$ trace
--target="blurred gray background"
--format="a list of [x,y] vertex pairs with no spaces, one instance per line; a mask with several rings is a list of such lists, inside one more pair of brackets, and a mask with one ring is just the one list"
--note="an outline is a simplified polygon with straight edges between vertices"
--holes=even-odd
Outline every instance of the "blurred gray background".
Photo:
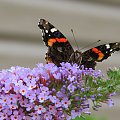
[[[41,17],[49,21],[65,35],[76,50],[75,40],[74,42],[73,37],[71,30],[72,28],[74,31],[75,37],[80,48],[85,47],[87,44],[88,46],[87,49],[94,46],[106,43],[120,41],[120,0],[63,0],[0,0],[0,69],[6,69],[16,65],[33,68],[37,63],[41,62],[45,63],[44,60],[44,56],[47,49],[43,44],[41,37],[41,32],[37,25]],[[105,106],[98,112],[94,112],[94,115],[99,116],[103,116],[103,118],[107,118],[109,120],[119,120],[120,114],[119,116],[120,110],[120,104],[117,97],[114,98],[115,102],[115,106],[113,108],[109,108]],[[117,52],[111,56],[109,59],[103,62],[98,64],[97,69],[102,69],[104,73],[110,66],[120,66],[120,52]],[[100,39],[102,41],[96,45],[89,46],[89,45]]]

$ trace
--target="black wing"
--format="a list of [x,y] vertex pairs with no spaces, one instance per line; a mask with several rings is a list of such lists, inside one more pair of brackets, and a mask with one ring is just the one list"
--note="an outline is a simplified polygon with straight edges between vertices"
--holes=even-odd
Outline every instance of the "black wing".
[[90,49],[82,53],[82,60],[81,64],[85,66],[87,68],[91,68],[95,69],[96,62],[101,62],[106,59],[110,56],[112,56],[110,55],[116,51],[119,51],[120,49],[120,42],[114,42],[116,43],[111,43],[98,46]]
[[60,66],[60,63],[63,62],[67,62],[69,59],[71,55],[74,51],[72,47],[64,35],[58,30],[50,23],[47,21],[43,19],[40,19],[40,21],[38,25],[38,26],[42,31],[42,37],[45,44],[48,48],[48,50],[46,54],[46,60],[48,64],[48,62],[52,62],[54,63],[58,66]]

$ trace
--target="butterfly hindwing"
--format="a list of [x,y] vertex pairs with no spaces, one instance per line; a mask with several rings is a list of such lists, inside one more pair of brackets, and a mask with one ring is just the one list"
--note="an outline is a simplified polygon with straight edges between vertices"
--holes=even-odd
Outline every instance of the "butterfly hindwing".
[[43,19],[40,19],[40,21],[38,25],[39,27],[42,31],[42,37],[45,44],[48,48],[48,50],[46,54],[46,59],[47,63],[50,62],[52,62],[59,66],[61,62],[66,62],[70,59],[69,58],[74,51],[72,47],[64,35],[58,30],[50,23],[47,21]]
[[85,67],[90,68],[88,67],[95,68],[96,62],[101,62],[106,59],[110,56],[112,56],[110,55],[116,51],[119,51],[120,49],[120,43],[119,42],[115,42],[115,43],[104,44],[90,49],[82,53],[82,60],[81,65],[82,63]]

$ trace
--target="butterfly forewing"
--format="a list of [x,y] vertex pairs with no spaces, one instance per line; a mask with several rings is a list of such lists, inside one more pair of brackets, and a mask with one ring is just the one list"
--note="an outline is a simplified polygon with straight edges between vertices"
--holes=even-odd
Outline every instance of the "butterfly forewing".
[[48,60],[47,62],[49,62],[49,60],[56,64],[57,65],[59,66],[61,62],[67,62],[69,58],[74,51],[72,47],[64,35],[58,30],[50,23],[47,21],[43,19],[40,19],[40,21],[38,25],[39,27],[42,31],[42,37],[45,44],[48,48],[48,50],[46,54],[46,60]]

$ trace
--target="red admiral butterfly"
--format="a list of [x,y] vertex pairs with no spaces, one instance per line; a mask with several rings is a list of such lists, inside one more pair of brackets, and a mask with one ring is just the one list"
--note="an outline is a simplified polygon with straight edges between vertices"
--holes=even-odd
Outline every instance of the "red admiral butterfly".
[[60,63],[63,62],[77,63],[79,65],[83,65],[87,68],[91,68],[95,69],[96,62],[101,62],[109,57],[113,53],[120,50],[120,42],[116,42],[102,45],[92,48],[82,53],[78,51],[74,51],[72,47],[69,42],[63,34],[58,30],[50,23],[47,21],[43,19],[40,19],[39,24],[38,22],[38,26],[42,31],[42,38],[45,44],[48,48],[45,59],[46,59],[47,63],[52,62],[58,66],[60,66]]

